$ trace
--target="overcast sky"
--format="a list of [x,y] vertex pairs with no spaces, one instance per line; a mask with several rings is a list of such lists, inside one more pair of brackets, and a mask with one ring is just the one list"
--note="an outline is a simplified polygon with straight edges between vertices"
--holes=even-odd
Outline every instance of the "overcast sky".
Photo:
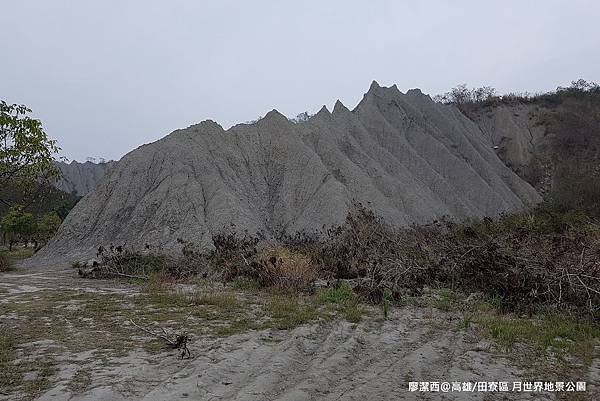
[[274,108],[290,117],[304,111],[315,112],[324,104],[331,110],[337,98],[352,109],[374,79],[386,87],[395,83],[403,91],[417,86],[430,95],[443,92],[460,83],[495,86],[500,92],[552,90],[577,78],[600,81],[600,0],[484,1],[376,1],[277,1],[71,0],[1,0],[0,27],[2,42],[0,61],[0,100],[28,105],[43,122],[48,134],[58,140],[67,158],[81,160],[91,156],[117,159],[136,147],[155,140],[174,130],[211,118],[226,127],[256,118]]

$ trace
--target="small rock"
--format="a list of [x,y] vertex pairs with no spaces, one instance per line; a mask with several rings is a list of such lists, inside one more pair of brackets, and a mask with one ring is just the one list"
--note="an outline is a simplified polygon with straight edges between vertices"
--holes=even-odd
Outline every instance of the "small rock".
[[465,300],[466,305],[467,304],[472,305],[483,300],[484,296],[484,294],[480,292],[474,292],[470,294],[469,295]]
[[327,280],[321,279],[317,279],[319,280],[314,281],[313,285],[315,289],[319,289],[328,287],[328,283]]

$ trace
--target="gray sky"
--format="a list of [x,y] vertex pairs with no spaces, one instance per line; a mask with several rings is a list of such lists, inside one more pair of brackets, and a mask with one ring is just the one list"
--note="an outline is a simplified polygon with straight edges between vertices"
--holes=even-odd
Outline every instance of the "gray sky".
[[402,91],[415,87],[432,94],[443,92],[460,83],[495,86],[500,92],[550,90],[578,78],[600,81],[600,2],[595,0],[483,1],[349,1],[251,1],[51,0],[1,0],[0,26],[2,53],[0,60],[0,97],[10,103],[26,103],[43,122],[47,133],[58,140],[66,157],[82,161],[87,156],[118,158],[134,148],[204,119],[213,119],[225,127],[259,117],[274,108],[291,117],[303,111],[316,112],[324,103],[330,110],[337,98],[353,109],[373,79],[386,86],[396,83]]

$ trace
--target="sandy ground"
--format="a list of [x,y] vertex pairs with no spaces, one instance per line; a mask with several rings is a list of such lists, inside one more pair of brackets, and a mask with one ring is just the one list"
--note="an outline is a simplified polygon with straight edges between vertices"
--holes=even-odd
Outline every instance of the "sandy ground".
[[[530,367],[526,369],[516,359],[497,351],[489,341],[466,331],[457,329],[454,316],[428,308],[403,307],[393,308],[387,320],[370,316],[355,324],[341,319],[304,325],[288,330],[252,330],[224,337],[196,336],[191,346],[192,358],[181,360],[174,351],[149,352],[142,347],[129,349],[118,355],[107,354],[100,358],[93,348],[79,351],[52,346],[51,342],[19,345],[21,353],[25,350],[36,355],[51,354],[56,363],[51,377],[41,391],[26,394],[22,391],[0,393],[0,400],[106,400],[345,400],[480,400],[555,399],[552,393],[441,393],[409,392],[409,381],[507,381],[532,380]],[[130,284],[77,279],[71,270],[29,270],[0,274],[0,305],[24,301],[19,299],[35,293],[46,294],[63,291],[91,292],[109,297],[120,296],[134,296],[138,290]],[[594,360],[587,380],[597,380],[600,363]],[[0,308],[0,323],[7,326],[18,317],[3,313]],[[597,395],[589,391],[568,399],[593,399]]]

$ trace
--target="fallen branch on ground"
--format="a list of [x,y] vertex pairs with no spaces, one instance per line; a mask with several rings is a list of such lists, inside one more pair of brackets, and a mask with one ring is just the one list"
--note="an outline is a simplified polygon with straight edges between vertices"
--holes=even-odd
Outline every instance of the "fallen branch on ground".
[[167,329],[161,327],[162,333],[157,333],[139,325],[131,319],[129,321],[137,328],[150,335],[157,338],[164,340],[167,344],[171,348],[179,350],[180,352],[181,359],[190,358],[191,354],[187,346],[190,339],[187,334],[177,334],[171,335],[165,330]]
[[101,266],[97,266],[89,269],[85,269],[79,268],[78,273],[82,278],[97,278],[118,277],[122,277],[134,279],[146,280],[150,279],[147,276],[133,275],[117,272],[111,269],[102,267]]

